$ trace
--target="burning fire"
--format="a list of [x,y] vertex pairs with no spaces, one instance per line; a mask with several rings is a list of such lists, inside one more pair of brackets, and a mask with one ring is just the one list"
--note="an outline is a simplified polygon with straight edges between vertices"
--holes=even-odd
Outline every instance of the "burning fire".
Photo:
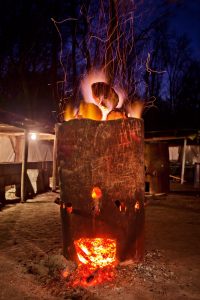
[[108,114],[107,119],[108,120],[114,120],[121,119],[125,119],[127,118],[124,112],[123,112],[116,110],[114,111],[112,111]]
[[77,254],[78,257],[81,264],[87,265],[90,269],[103,268],[109,266],[114,266],[116,262],[116,241],[112,239],[104,238],[82,238],[74,242]]
[[113,87],[109,85],[105,73],[101,70],[92,70],[84,77],[81,83],[81,89],[84,101],[81,101],[79,108],[74,108],[72,104],[67,104],[64,113],[64,120],[68,121],[75,118],[83,118],[95,120],[105,120],[109,121],[110,120],[123,119],[128,117],[141,118],[142,113],[144,106],[143,102],[138,100],[126,106],[125,110],[120,110],[123,106],[124,102],[127,97],[125,91],[118,87]]
[[95,120],[102,120],[102,113],[98,106],[95,106],[97,105],[91,103],[87,103],[81,102],[79,108],[78,114],[78,118],[85,118]]
[[115,275],[115,271],[114,267],[116,264],[116,242],[114,239],[104,238],[81,238],[78,240],[74,241],[76,251],[80,262],[78,267],[75,272],[69,273],[66,269],[62,274],[63,278],[68,278],[68,282],[69,286],[93,286],[105,282],[113,280]]
[[81,83],[81,89],[83,96],[85,102],[87,103],[91,103],[96,104],[95,98],[94,100],[92,93],[92,89],[91,87],[94,83],[98,82],[101,82],[108,83],[108,81],[104,72],[100,70],[92,70],[84,77]]
[[141,117],[144,107],[144,103],[141,101],[137,100],[127,106],[128,117],[138,118],[142,118]]
[[76,110],[71,103],[67,103],[65,108],[64,115],[64,120],[67,121],[68,121],[75,118],[76,112]]

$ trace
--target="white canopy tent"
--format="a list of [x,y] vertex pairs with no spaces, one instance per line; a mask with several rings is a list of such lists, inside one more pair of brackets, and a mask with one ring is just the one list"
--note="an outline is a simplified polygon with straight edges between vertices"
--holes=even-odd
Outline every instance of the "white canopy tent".
[[[22,160],[23,146],[24,140],[23,136],[1,135],[0,133],[0,163],[8,163],[21,162]],[[38,140],[31,140],[29,141],[28,152],[28,162],[32,162],[51,161],[53,160],[53,145],[52,141],[47,141],[36,139]]]
[[[26,178],[27,174],[27,163],[36,162],[45,162],[53,160],[53,150],[55,137],[54,130],[54,126],[50,125],[46,123],[42,124],[38,122],[23,117],[18,115],[0,110],[0,162],[2,166],[6,164],[21,163],[21,202],[25,201]],[[31,140],[31,133],[36,132],[37,139]],[[2,190],[4,187],[4,181],[5,177],[2,173]]]

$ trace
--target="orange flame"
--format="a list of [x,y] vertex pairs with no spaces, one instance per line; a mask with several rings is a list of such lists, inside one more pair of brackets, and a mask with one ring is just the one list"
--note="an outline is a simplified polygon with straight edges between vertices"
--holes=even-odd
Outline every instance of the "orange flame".
[[117,86],[114,87],[114,88],[117,94],[118,94],[119,100],[118,104],[117,104],[116,108],[121,108],[127,98],[127,94],[126,94],[125,90],[124,90],[121,88]]
[[141,118],[144,107],[144,103],[142,101],[136,100],[138,101],[135,101],[127,106],[128,117],[137,118]]
[[68,278],[69,287],[70,286],[75,286],[73,287],[80,286],[84,286],[82,287],[89,286],[93,286],[104,283],[105,282],[111,281],[114,279],[115,275],[115,271],[113,267],[114,266],[108,266],[104,268],[92,269],[88,268],[88,266],[86,265],[81,265],[81,267],[80,265],[74,274],[73,274],[72,278]]
[[78,116],[79,118],[83,118],[95,120],[102,120],[102,113],[98,106],[92,103],[87,103],[81,102],[79,108]]
[[102,196],[102,192],[100,188],[98,187],[94,187],[92,191],[92,195],[91,193],[93,199],[97,198],[101,198]]
[[67,281],[69,286],[84,286],[94,286],[105,282],[112,281],[115,276],[115,272],[114,268],[116,264],[116,241],[112,239],[104,238],[82,238],[73,242],[77,253],[80,263],[78,267],[75,271],[71,273],[67,272],[63,272],[63,277],[68,279]]
[[127,94],[123,89],[118,86],[113,87],[108,84],[108,80],[106,75],[103,70],[98,70],[93,69],[89,73],[85,75],[81,82],[81,89],[83,97],[84,103],[83,100],[80,104],[79,109],[75,108],[71,103],[67,103],[64,113],[64,120],[67,121],[76,118],[82,118],[96,120],[114,120],[128,117],[141,118],[144,106],[143,102],[139,100],[136,101],[127,105],[126,108],[127,116],[125,112],[119,110],[123,105],[125,100],[127,99]]
[[88,266],[92,269],[93,268],[103,268],[107,266],[112,266],[115,264],[116,260],[116,241],[112,239],[104,238],[82,238],[74,242],[78,258],[81,263]]
[[76,112],[76,110],[71,103],[67,103],[65,107],[64,114],[64,121],[68,121],[75,118]]
[[136,201],[135,205],[134,208],[135,206],[135,211],[138,211],[140,209],[140,205],[139,201]]
[[126,212],[127,210],[127,208],[124,202],[122,202],[119,207],[120,212]]

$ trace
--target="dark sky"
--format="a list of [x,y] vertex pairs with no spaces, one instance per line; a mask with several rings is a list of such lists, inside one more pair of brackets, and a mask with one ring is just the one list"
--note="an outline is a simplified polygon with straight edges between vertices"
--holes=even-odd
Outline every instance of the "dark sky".
[[[194,51],[195,57],[200,59],[200,0],[183,0],[179,8],[176,7],[173,11],[173,16],[171,19],[171,28],[177,31],[179,34],[186,33],[189,38],[191,41],[192,47]],[[178,1],[167,1],[172,5]]]
[[200,60],[200,0],[142,0],[138,1],[141,5],[141,10],[138,12],[145,12],[142,20],[145,24],[145,19],[147,19],[147,25],[151,18],[154,19],[157,17],[166,16],[166,12],[168,12],[168,23],[170,31],[175,32],[179,35],[186,34],[191,43],[192,48],[195,58],[196,59]]

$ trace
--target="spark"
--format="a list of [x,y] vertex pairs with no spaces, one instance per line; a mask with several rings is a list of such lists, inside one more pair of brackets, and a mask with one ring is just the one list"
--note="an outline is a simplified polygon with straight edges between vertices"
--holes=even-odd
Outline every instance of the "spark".
[[155,70],[151,69],[149,65],[150,63],[151,57],[150,53],[148,53],[146,63],[146,69],[149,74],[154,73],[160,74],[165,73],[166,73],[166,70],[160,71]]

